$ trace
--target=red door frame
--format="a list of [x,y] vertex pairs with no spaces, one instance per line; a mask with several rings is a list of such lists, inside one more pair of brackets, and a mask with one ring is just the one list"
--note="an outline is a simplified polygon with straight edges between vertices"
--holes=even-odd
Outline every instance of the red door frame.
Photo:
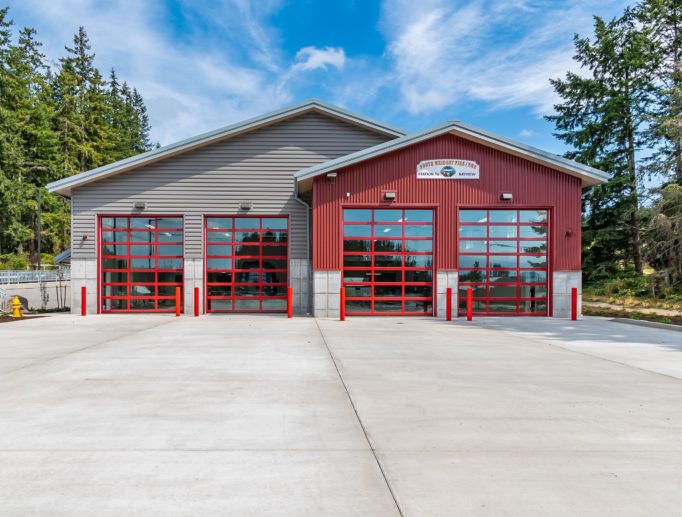
[[[184,270],[185,220],[182,214],[169,214],[113,213],[96,214],[96,265],[97,301],[97,314],[106,313],[175,313],[175,307],[165,310],[130,309],[130,303],[132,299],[140,299],[149,297],[131,296],[132,281],[129,275],[126,283],[129,289],[127,296],[102,296],[102,289],[104,285],[102,281],[102,262],[103,258],[102,249],[102,231],[107,229],[102,228],[101,222],[102,218],[125,218],[129,220],[133,218],[179,218],[182,222],[181,228],[172,228],[173,231],[182,230],[182,243],[170,242],[166,245],[182,245],[182,256],[170,256],[166,258],[180,258],[182,262],[182,281],[180,285],[184,299],[184,287],[185,283]],[[129,307],[125,310],[103,310],[102,305],[104,298],[111,299],[126,299]],[[155,290],[154,298],[158,303],[158,299],[175,299],[175,295],[159,297]],[[127,256],[118,256],[130,260],[130,246],[135,244],[128,240],[125,245],[129,247]],[[159,273],[159,267],[150,269],[139,271]],[[159,254],[155,254],[154,259],[158,267]],[[162,285],[177,286],[176,282]],[[128,267],[126,272],[130,275],[132,268]],[[160,245],[157,238],[153,245]],[[130,224],[128,224],[127,233],[130,234]],[[158,233],[159,228],[155,228],[154,234]],[[107,284],[120,284],[119,281]],[[160,285],[157,278],[155,286]],[[181,303],[183,312],[185,303]],[[151,284],[143,282],[138,285]],[[121,244],[114,241],[114,245]],[[111,230],[121,232],[123,230]],[[145,245],[142,241],[139,245]]]
[[[368,285],[372,291],[371,297],[345,297],[351,301],[356,298],[361,301],[371,301],[371,312],[346,312],[347,315],[356,316],[412,316],[435,317],[437,313],[436,301],[437,297],[437,265],[436,261],[437,253],[437,244],[438,204],[428,203],[387,203],[383,204],[361,203],[341,203],[339,208],[340,212],[339,221],[339,250],[341,257],[341,285],[345,287],[344,276],[344,225],[353,223],[346,223],[343,213],[345,209],[367,209],[372,210],[372,219],[369,223],[372,229],[372,234],[369,238],[373,247],[374,238],[374,228],[377,223],[374,218],[374,210],[429,210],[433,213],[431,222],[413,223],[416,225],[431,226],[432,232],[430,239],[432,243],[431,252],[431,271],[432,277],[431,282],[418,283],[422,285],[430,285],[432,290],[431,299],[432,312],[415,312],[405,313],[403,309],[399,312],[386,312],[377,314],[374,310],[374,303],[377,299],[374,295],[375,280],[372,273],[372,282]],[[405,283],[403,274],[403,281],[399,283],[403,288],[403,293],[400,299],[403,305],[412,298],[404,296]],[[370,251],[371,261],[370,271],[374,272],[374,256],[383,254]],[[406,240],[429,240],[429,237],[414,237]],[[405,272],[404,262],[400,268],[379,268],[398,270]],[[384,297],[384,301],[398,301],[396,297]],[[392,223],[387,221],[378,223],[387,225],[396,224],[405,225],[405,223]],[[415,252],[412,254],[428,256],[428,252]],[[414,297],[414,301],[423,301],[425,297]],[[400,238],[403,242],[407,239],[402,234]],[[360,225],[368,222],[354,223]],[[404,257],[404,249],[400,254]],[[361,255],[366,254],[359,252],[356,254]]]
[[[484,210],[488,211],[495,210],[547,210],[547,222],[541,226],[547,226],[547,235],[545,239],[547,243],[546,257],[547,263],[545,270],[547,275],[546,282],[546,313],[520,313],[517,306],[516,313],[492,313],[488,311],[484,313],[473,313],[488,316],[537,316],[544,317],[553,315],[552,296],[553,268],[554,212],[553,207],[542,205],[514,204],[505,205],[474,205],[458,204],[456,208],[456,253],[458,268],[457,314],[461,315],[459,307],[459,290],[460,284],[459,280],[460,232],[460,210]],[[514,223],[496,223],[492,226],[517,226],[517,232],[516,243],[526,240],[519,237],[518,227],[531,225],[518,221]],[[490,221],[486,222],[486,241],[491,240],[489,235]],[[516,257],[522,256],[517,247]],[[516,300],[517,304],[522,300],[517,295]],[[515,285],[521,285],[518,277]],[[471,226],[483,226],[481,225],[471,224]],[[489,251],[484,254],[489,257]],[[516,270],[519,271],[518,261]],[[534,239],[528,239],[530,243]],[[489,282],[485,282],[487,288]],[[488,264],[486,270],[490,269]]]
[[[233,300],[233,310],[209,310],[208,277],[208,235],[207,220],[211,218],[224,218],[237,219],[256,218],[260,219],[258,231],[260,236],[263,230],[262,219],[286,219],[287,225],[287,241],[284,246],[276,244],[273,246],[286,247],[286,273],[287,277],[286,288],[290,287],[290,254],[291,232],[291,219],[289,214],[204,214],[202,231],[203,235],[203,287],[204,293],[203,298],[204,302],[203,313],[229,314],[250,313],[287,313],[287,308],[280,310],[234,310],[235,288],[236,283],[234,279],[237,271],[233,266],[232,270],[232,296],[220,298],[211,297],[211,299],[229,299]],[[263,298],[276,299],[287,299],[286,292],[283,296],[265,297],[261,294],[257,297],[240,297],[240,299],[255,299],[259,301],[259,307],[262,307]],[[258,243],[260,250],[259,260],[263,259],[262,250],[263,243],[261,238]],[[253,285],[259,285],[259,292],[263,286],[262,277],[259,283]],[[236,243],[232,240],[229,245],[233,247]],[[235,260],[236,255],[231,255],[231,260]],[[232,231],[235,231],[234,226]]]

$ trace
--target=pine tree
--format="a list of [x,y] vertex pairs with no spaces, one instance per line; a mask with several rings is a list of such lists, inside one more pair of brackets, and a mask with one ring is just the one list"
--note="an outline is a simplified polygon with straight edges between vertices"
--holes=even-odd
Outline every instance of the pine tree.
[[641,274],[643,270],[640,236],[638,176],[639,168],[638,154],[643,144],[643,135],[648,108],[653,89],[651,77],[655,61],[655,53],[649,38],[638,29],[636,16],[632,10],[626,10],[623,16],[608,22],[595,16],[595,31],[593,40],[576,36],[574,40],[576,52],[574,58],[584,70],[584,75],[569,72],[565,78],[550,81],[563,102],[555,106],[556,114],[546,118],[555,124],[557,137],[574,147],[566,156],[612,173],[611,178],[606,184],[594,188],[584,196],[586,216],[584,232],[586,255],[584,269],[595,275],[613,274],[618,267],[618,260],[633,263],[635,271]]
[[637,6],[637,14],[653,44],[658,55],[659,65],[652,71],[657,89],[648,129],[648,141],[654,152],[647,160],[647,171],[682,184],[682,3],[678,0],[645,0]]
[[72,174],[121,159],[149,148],[149,125],[143,100],[136,90],[125,85],[125,92],[112,69],[108,85],[94,65],[94,56],[85,30],[81,27],[54,73],[46,64],[34,29],[24,28],[16,36],[6,8],[0,10],[0,264],[20,264],[28,249],[32,261],[36,261],[37,193],[41,188],[43,214],[41,235],[44,251],[57,253],[69,245],[69,208],[65,200],[44,190],[44,184]]
[[90,53],[91,47],[85,29],[82,26],[74,37],[74,47],[66,47],[68,55],[60,60],[60,67],[53,84],[53,96],[58,107],[55,121],[62,155],[63,176],[97,167],[109,161],[109,152],[113,147],[110,138],[112,134],[108,120],[108,101],[104,83],[100,74],[94,65],[95,53]]
[[644,231],[647,242],[646,253],[648,261],[657,271],[666,273],[666,283],[678,288],[682,287],[682,185],[671,183],[661,189],[661,194],[649,211],[647,224]]
[[132,149],[139,153],[149,151],[155,147],[151,142],[149,135],[151,130],[147,110],[142,97],[136,88],[133,88],[132,97],[132,105],[135,116],[135,130]]

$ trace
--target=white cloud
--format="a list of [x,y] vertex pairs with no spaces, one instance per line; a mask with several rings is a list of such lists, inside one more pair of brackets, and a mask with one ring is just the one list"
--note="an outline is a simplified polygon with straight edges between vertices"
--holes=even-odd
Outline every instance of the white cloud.
[[537,135],[537,132],[534,131],[529,129],[523,129],[519,132],[519,136],[523,138],[531,138]]
[[620,0],[608,0],[596,5],[590,0],[577,0],[570,2],[552,2],[548,0],[513,0],[505,2],[488,0],[479,0],[466,3],[449,0],[426,0],[418,3],[408,0],[384,0],[382,8],[382,29],[389,41],[387,56],[406,110],[412,114],[420,114],[449,108],[470,100],[485,101],[493,107],[530,107],[538,114],[550,113],[557,99],[548,79],[562,76],[569,70],[578,68],[572,59],[573,51],[572,37],[575,32],[590,34],[593,21],[592,14],[602,9],[612,13],[614,6],[620,6]]
[[292,67],[293,70],[299,71],[307,71],[319,69],[326,70],[328,65],[332,66],[340,70],[344,68],[347,58],[343,48],[333,48],[331,47],[319,48],[312,46],[301,48],[296,54],[296,62]]
[[[45,43],[44,50],[53,61],[64,54],[63,47],[71,44],[73,35],[81,24],[85,26],[96,54],[96,64],[105,75],[112,66],[116,69],[121,80],[125,80],[141,92],[148,107],[154,139],[166,144],[280,107],[292,100],[292,93],[278,87],[272,75],[282,67],[277,49],[269,50],[269,36],[265,29],[259,30],[257,19],[263,13],[254,13],[247,1],[210,2],[205,6],[221,24],[231,23],[230,36],[242,42],[243,50],[236,44],[225,46],[202,30],[193,35],[191,26],[181,35],[169,33],[165,3],[158,0],[119,0],[115,2],[99,2],[95,0],[61,0],[57,2],[43,2],[39,0],[24,0],[21,4],[11,7],[11,13],[19,25],[25,24],[37,27],[39,40]],[[246,14],[237,20],[225,14],[235,10]],[[192,21],[192,12],[182,12],[183,16]],[[199,10],[198,3],[191,3],[192,8]],[[239,55],[240,49],[249,55]],[[270,2],[273,9],[277,2]]]
[[302,47],[296,54],[294,62],[285,73],[280,76],[277,87],[277,92],[284,92],[296,78],[300,79],[303,74],[317,70],[327,71],[331,67],[339,71],[343,69],[348,61],[346,54],[343,48],[334,48],[330,47],[320,48],[312,46]]

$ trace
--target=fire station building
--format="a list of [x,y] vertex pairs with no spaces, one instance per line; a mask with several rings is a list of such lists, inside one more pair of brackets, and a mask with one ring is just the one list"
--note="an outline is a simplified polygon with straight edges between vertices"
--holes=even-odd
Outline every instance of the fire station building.
[[194,290],[198,287],[200,313],[287,312],[287,288],[292,286],[294,312],[324,317],[339,317],[340,289],[345,289],[347,316],[445,316],[447,287],[452,289],[455,314],[463,314],[467,290],[472,289],[474,315],[569,317],[572,287],[581,288],[581,189],[607,180],[606,173],[454,120],[424,131],[409,133],[315,99],[51,183],[48,189],[72,200],[72,311],[81,312],[81,286],[86,287],[88,312],[173,312],[177,287],[182,288],[184,312],[194,312]]

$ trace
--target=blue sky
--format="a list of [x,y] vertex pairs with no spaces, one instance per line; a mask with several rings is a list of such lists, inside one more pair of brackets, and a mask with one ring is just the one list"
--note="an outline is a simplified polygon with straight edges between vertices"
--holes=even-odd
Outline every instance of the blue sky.
[[552,126],[542,119],[557,101],[547,80],[577,69],[571,58],[573,33],[590,34],[593,13],[608,18],[620,14],[628,2],[607,0],[552,1],[548,0],[465,1],[443,0],[352,0],[344,2],[317,0],[189,0],[185,1],[137,0],[10,0],[10,14],[18,26],[34,26],[50,60],[58,59],[80,24],[85,26],[97,55],[96,64],[103,72],[114,66],[120,77],[141,90],[149,109],[154,139],[165,144],[313,97],[316,97],[411,131],[422,129],[454,118],[556,153],[564,147],[551,136]]

